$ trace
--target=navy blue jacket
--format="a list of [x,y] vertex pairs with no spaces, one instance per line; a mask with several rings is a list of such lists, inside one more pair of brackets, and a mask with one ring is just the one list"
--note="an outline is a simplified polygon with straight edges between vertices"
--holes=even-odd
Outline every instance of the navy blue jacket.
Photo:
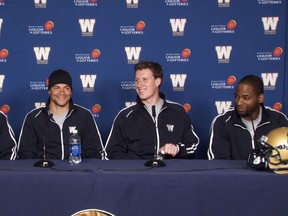
[[102,159],[103,149],[103,143],[98,128],[91,112],[88,110],[78,105],[74,104],[71,99],[68,113],[63,123],[63,129],[61,130],[58,124],[54,121],[53,117],[49,116],[47,107],[49,107],[49,102],[47,103],[45,108],[36,108],[26,115],[21,130],[18,145],[18,159],[38,159],[43,158],[43,147],[45,141],[46,145],[46,159],[67,159],[69,156],[69,138],[74,129],[78,130],[81,140],[81,154],[82,158],[97,158]]
[[0,112],[0,159],[8,159],[13,160],[16,158],[17,142],[16,142],[14,133],[8,121],[7,117],[4,113]]
[[114,121],[108,138],[106,144],[106,150],[108,159],[152,159],[155,151],[155,146],[162,146],[167,143],[177,144],[180,150],[175,158],[193,158],[196,149],[199,143],[199,139],[193,130],[189,116],[181,105],[165,100],[157,119],[157,131],[152,117],[147,110],[142,102],[138,100],[137,104],[131,106],[123,109],[119,112]]
[[259,144],[258,140],[264,135],[266,135],[272,130],[279,127],[288,127],[288,122],[287,117],[281,112],[263,106],[262,113],[262,117],[261,121],[255,130],[254,138],[251,135],[235,109],[235,108],[228,109],[227,111],[220,115],[216,116],[211,125],[211,131],[210,142],[208,152],[208,159],[226,159],[243,160],[247,160],[249,154],[251,153],[252,149],[256,148]]

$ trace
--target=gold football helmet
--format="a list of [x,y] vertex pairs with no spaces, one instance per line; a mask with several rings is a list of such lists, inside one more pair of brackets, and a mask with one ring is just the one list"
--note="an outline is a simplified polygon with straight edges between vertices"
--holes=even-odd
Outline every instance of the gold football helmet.
[[260,149],[258,149],[251,154],[249,156],[248,162],[250,166],[255,167],[253,168],[269,169],[279,174],[288,174],[288,127],[281,127],[273,130],[269,132],[266,136],[262,136],[259,141],[262,145]]

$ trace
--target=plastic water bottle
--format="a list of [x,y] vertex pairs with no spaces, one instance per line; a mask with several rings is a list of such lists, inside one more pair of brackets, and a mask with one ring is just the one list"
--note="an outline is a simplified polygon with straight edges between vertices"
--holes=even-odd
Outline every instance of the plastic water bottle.
[[71,165],[78,164],[81,162],[81,139],[78,133],[73,133],[70,135],[69,142],[70,154],[69,158],[69,162]]

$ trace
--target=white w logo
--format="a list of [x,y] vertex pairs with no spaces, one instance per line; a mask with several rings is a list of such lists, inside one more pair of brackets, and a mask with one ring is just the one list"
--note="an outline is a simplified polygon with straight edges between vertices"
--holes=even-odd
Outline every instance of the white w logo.
[[80,77],[82,84],[83,88],[88,88],[86,87],[94,88],[96,77],[97,79],[97,75],[80,75]]
[[218,0],[218,3],[230,3],[230,0]]
[[78,129],[77,131],[76,126],[70,126],[69,128],[69,132],[72,133],[78,133]]
[[125,107],[128,107],[136,104],[136,102],[125,102]]
[[127,8],[138,8],[138,0],[126,0],[127,6]]
[[93,36],[94,24],[95,26],[96,20],[94,19],[79,19],[79,23],[81,28],[82,34],[84,36]]
[[34,107],[35,105],[35,108],[45,107],[46,105],[46,103],[44,102],[35,102]]
[[1,36],[1,31],[3,20],[4,19],[0,18],[0,34]]
[[217,113],[220,114],[224,112],[231,107],[232,102],[230,101],[217,101],[216,100],[215,105],[217,109]]
[[36,4],[39,4],[41,1],[42,4],[46,4],[46,1],[48,0],[34,0],[35,5]]
[[138,0],[126,0],[126,3],[129,4],[138,4]]
[[125,47],[125,51],[127,56],[128,61],[134,60],[138,61],[139,59],[140,54],[141,50],[141,47]]
[[262,17],[262,21],[263,25],[265,31],[270,31],[268,30],[275,31],[276,31],[277,26],[279,19],[279,17]]
[[184,30],[186,22],[186,19],[170,19],[170,23],[172,28],[173,34],[173,35],[182,36],[184,35]]
[[265,89],[269,89],[271,90],[275,89],[276,83],[278,77],[278,73],[262,73],[261,75]]
[[170,74],[170,80],[171,78],[173,88],[175,88],[179,87],[184,88],[186,77],[187,79],[187,75],[185,74]]
[[218,59],[229,59],[230,57],[231,52],[232,50],[232,46],[216,46],[215,49],[216,50]]
[[50,47],[34,47],[34,50],[36,58],[39,63],[47,63],[49,56],[50,51]]
[[2,93],[2,91],[3,85],[5,77],[5,75],[0,75],[0,89]]
[[166,124],[167,129],[169,132],[173,132],[174,128],[174,125]]

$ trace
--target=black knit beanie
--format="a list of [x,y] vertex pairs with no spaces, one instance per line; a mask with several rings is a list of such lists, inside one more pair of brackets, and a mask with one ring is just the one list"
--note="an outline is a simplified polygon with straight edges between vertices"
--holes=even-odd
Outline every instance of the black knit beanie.
[[72,79],[70,75],[67,71],[60,69],[59,69],[52,72],[49,77],[48,84],[48,90],[50,90],[53,85],[61,83],[67,84],[71,89],[72,91]]

